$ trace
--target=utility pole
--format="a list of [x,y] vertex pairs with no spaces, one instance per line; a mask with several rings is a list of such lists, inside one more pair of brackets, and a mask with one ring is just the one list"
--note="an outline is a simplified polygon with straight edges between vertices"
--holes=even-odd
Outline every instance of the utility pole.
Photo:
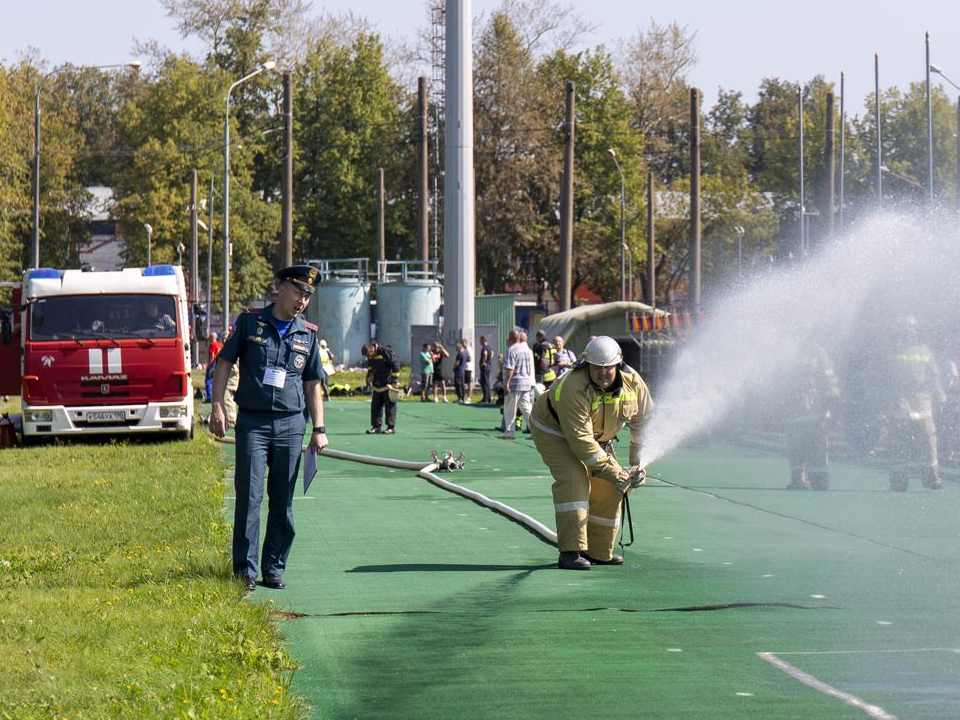
[[565,134],[564,169],[562,174],[560,244],[560,311],[572,308],[572,255],[573,231],[574,165],[575,135],[575,83],[568,80],[565,84]]
[[197,302],[199,286],[198,267],[198,226],[197,222],[198,216],[198,171],[194,168],[191,172],[190,201],[190,280],[188,296],[191,306]]
[[827,221],[826,230],[826,236],[830,239],[834,238],[835,227],[834,218],[835,204],[834,200],[835,192],[835,164],[834,141],[835,130],[834,95],[831,90],[826,97],[826,145],[825,149],[826,173],[824,193],[826,201],[825,208]]
[[419,76],[418,81],[418,198],[418,227],[419,259],[425,262],[429,260],[429,190],[428,121],[428,107],[427,80],[425,76]]
[[291,75],[288,71],[283,76],[283,147],[284,151],[283,162],[282,195],[282,225],[280,255],[280,267],[290,267],[293,263],[292,211],[293,197],[293,139],[292,90]]
[[208,199],[208,240],[207,263],[206,286],[206,313],[208,330],[212,322],[212,271],[214,212],[214,191],[215,179],[213,173],[211,173],[210,188]]
[[882,155],[881,112],[879,70],[879,54],[875,52],[875,124],[876,146],[875,158],[876,172],[876,199],[878,209],[882,209],[882,166],[883,162]]
[[955,137],[956,168],[955,185],[955,201],[960,209],[960,96],[958,96],[957,103],[957,121]]
[[699,91],[695,88],[690,89],[690,114],[691,136],[690,150],[691,158],[689,269],[690,304],[695,312],[699,313],[701,304],[701,234],[700,201],[700,126],[699,122],[700,100]]
[[647,302],[656,309],[656,277],[655,246],[654,205],[655,201],[653,173],[648,171],[647,176],[647,216],[646,220],[647,240]]
[[928,163],[927,196],[928,204],[932,207],[934,199],[933,132],[932,106],[930,72],[931,72],[930,49],[930,34],[928,30],[925,34],[925,94],[927,125],[927,145]]
[[803,91],[802,86],[798,86],[797,93],[797,98],[799,125],[799,159],[798,157],[799,171],[799,250],[801,257],[806,257],[805,217],[806,211],[805,206],[804,161],[804,135],[803,112]]
[[840,231],[843,232],[844,228],[844,209],[845,153],[845,74],[841,71],[840,78],[840,138],[839,153],[840,157],[839,178],[838,221]]
[[385,219],[384,214],[385,210],[384,195],[385,193],[384,188],[385,184],[384,179],[384,167],[377,168],[377,231],[378,253],[378,259],[381,263],[386,260],[385,247]]
[[198,248],[198,171],[194,168],[191,173],[190,204],[190,286],[188,295],[189,299],[189,310],[190,324],[192,328],[191,339],[191,357],[194,364],[198,362],[199,341],[197,334],[197,316],[196,309],[198,305],[199,291]]

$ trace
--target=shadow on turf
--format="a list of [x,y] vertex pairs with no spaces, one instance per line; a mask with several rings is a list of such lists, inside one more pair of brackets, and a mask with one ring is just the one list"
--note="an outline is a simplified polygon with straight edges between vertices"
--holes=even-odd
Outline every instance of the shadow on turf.
[[405,572],[429,572],[444,571],[465,572],[514,571],[531,571],[557,568],[555,563],[540,565],[499,565],[493,564],[489,565],[475,564],[441,564],[412,563],[408,564],[376,565],[359,566],[345,572],[352,573],[382,573]]

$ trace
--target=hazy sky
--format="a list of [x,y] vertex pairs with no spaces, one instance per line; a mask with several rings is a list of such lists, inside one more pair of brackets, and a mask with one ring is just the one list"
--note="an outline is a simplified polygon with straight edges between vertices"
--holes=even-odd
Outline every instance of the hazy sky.
[[[617,40],[629,38],[652,17],[660,23],[676,21],[695,32],[699,61],[691,76],[693,83],[705,92],[705,106],[714,100],[718,86],[741,91],[752,102],[762,77],[777,77],[797,81],[819,74],[838,82],[841,69],[846,72],[847,111],[861,113],[866,95],[873,90],[873,53],[880,52],[882,87],[897,85],[905,90],[909,82],[924,79],[924,31],[931,31],[931,60],[960,86],[960,0],[917,0],[908,3],[885,0],[809,0],[790,2],[779,0],[677,0],[653,4],[635,0],[574,0],[563,3],[578,9],[584,20],[597,26],[586,45],[604,44],[613,49]],[[30,46],[52,63],[103,64],[130,60],[134,40],[155,39],[171,49],[199,52],[198,43],[182,40],[157,0],[0,0],[3,21],[0,25],[0,58],[10,62]],[[368,18],[385,36],[410,38],[426,18],[425,3],[418,0],[314,0],[315,11],[351,12]],[[497,7],[500,0],[472,0],[475,17]],[[945,85],[953,98],[959,91]]]

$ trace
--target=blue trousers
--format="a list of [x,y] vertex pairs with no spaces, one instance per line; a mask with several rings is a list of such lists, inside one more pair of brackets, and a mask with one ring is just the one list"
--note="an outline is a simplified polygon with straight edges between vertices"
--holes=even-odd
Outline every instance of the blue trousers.
[[[234,575],[256,578],[260,566],[263,576],[283,574],[295,533],[292,508],[292,501],[298,477],[306,421],[302,412],[290,413],[252,412],[240,409],[236,427],[235,506],[232,550]],[[258,567],[260,512],[264,491],[265,473],[268,499],[268,514],[261,563]]]

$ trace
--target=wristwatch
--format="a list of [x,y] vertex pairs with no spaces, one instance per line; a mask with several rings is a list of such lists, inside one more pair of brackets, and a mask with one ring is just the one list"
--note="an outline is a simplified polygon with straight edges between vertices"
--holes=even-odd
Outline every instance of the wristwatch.
[[321,434],[325,434],[326,432],[325,426],[321,425],[322,426],[317,426],[313,427],[313,433],[315,434],[319,433]]

